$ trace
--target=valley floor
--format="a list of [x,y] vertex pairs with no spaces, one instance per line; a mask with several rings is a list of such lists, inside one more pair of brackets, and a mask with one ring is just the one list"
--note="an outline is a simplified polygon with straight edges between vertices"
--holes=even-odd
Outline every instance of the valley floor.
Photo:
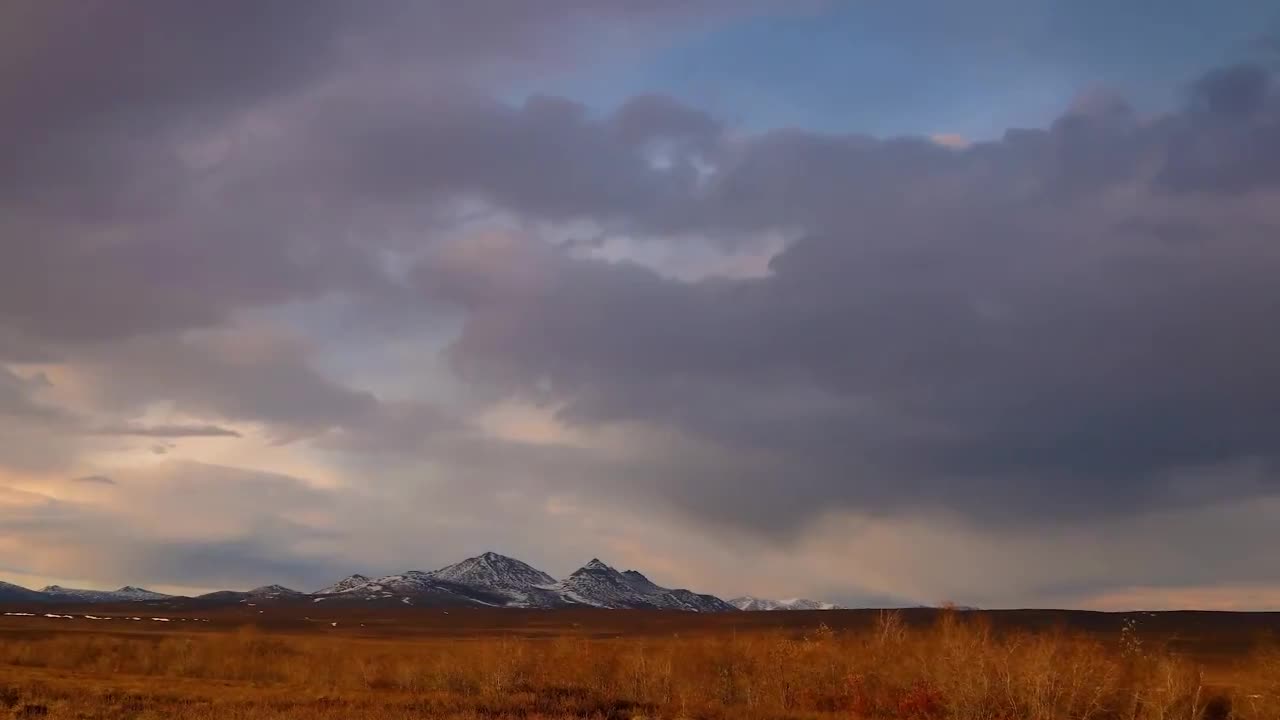
[[169,622],[151,621],[163,611],[132,606],[58,609],[49,614],[0,615],[0,717],[107,719],[437,718],[478,720],[718,718],[902,718],[968,720],[1227,720],[1280,719],[1280,647],[1270,644],[1278,617],[1265,614],[1177,613],[1119,615],[1036,611],[1010,612],[861,611],[697,614],[619,611],[447,611],[357,612],[314,618],[300,605],[209,610],[204,618],[170,608]]

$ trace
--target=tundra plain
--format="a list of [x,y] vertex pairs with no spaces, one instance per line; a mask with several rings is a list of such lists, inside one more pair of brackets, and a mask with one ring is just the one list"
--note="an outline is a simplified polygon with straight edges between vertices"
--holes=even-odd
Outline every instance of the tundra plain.
[[717,718],[1025,720],[1269,720],[1280,717],[1280,615],[1264,613],[1095,613],[1071,611],[861,610],[814,612],[745,612],[706,614],[653,611],[322,608],[297,604],[229,607],[137,603],[108,607],[2,608],[0,618],[0,707],[14,717],[100,719],[252,719],[427,718],[506,720]]

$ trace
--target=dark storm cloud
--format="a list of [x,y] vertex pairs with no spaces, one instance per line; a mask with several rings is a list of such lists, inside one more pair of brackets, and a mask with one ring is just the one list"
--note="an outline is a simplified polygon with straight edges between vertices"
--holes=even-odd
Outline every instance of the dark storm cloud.
[[354,43],[380,44],[371,39],[413,4],[382,1],[389,17],[347,0],[231,2],[38,2],[22,0],[0,9],[0,114],[8,152],[0,162],[0,231],[6,239],[0,277],[0,321],[20,331],[30,340],[100,340],[131,334],[215,324],[239,307],[282,301],[376,281],[367,259],[316,233],[309,243],[327,246],[321,257],[299,249],[297,218],[305,214],[281,197],[263,203],[258,188],[228,189],[183,157],[183,147],[229,131],[242,111],[321,80],[351,58]]
[[16,129],[42,132],[118,118],[153,119],[178,113],[193,117],[287,91],[354,64],[380,61],[421,62],[425,72],[467,73],[478,65],[525,59],[550,52],[564,24],[587,17],[686,18],[700,12],[728,9],[732,3],[552,0],[536,4],[496,0],[463,3],[407,0],[317,0],[305,3],[288,0],[229,0],[212,4],[193,0],[127,0],[123,2],[50,0],[17,0],[0,10],[4,54],[0,56],[0,108]]
[[1212,70],[1194,83],[1193,92],[1195,99],[1211,112],[1226,115],[1249,115],[1262,110],[1268,101],[1271,82],[1270,72],[1259,65],[1243,64]]
[[639,145],[651,140],[685,140],[701,146],[712,145],[723,130],[721,124],[707,114],[662,95],[650,94],[632,98],[616,111],[612,123],[625,141]]
[[[1271,75],[1252,65],[1215,70],[1192,84],[1187,107],[1150,119],[1106,93],[1081,98],[1049,129],[1015,130],[960,151],[920,138],[879,139],[793,130],[737,134],[700,110],[658,95],[638,96],[605,115],[558,96],[507,103],[477,89],[480,69],[552,54],[571,18],[650,15],[650,3],[319,3],[249,2],[16,3],[1,11],[0,108],[13,152],[0,159],[0,359],[56,356],[85,372],[101,406],[133,418],[157,401],[209,423],[262,423],[276,440],[318,437],[326,449],[407,454],[441,430],[454,439],[463,423],[424,402],[389,400],[328,377],[305,342],[227,329],[247,311],[337,295],[360,301],[371,322],[460,306],[463,330],[447,352],[458,376],[486,393],[557,404],[562,421],[585,426],[632,420],[689,435],[752,462],[664,464],[661,472],[627,469],[628,494],[750,529],[786,532],[829,510],[883,511],[938,506],[1007,522],[1094,517],[1272,489],[1201,477],[1199,493],[1169,493],[1170,474],[1254,459],[1269,468],[1280,440],[1279,252],[1280,116]],[[601,261],[518,234],[439,244],[454,228],[430,215],[464,199],[532,226],[578,221],[681,251],[679,237],[701,236],[719,248],[740,251],[760,232],[794,238],[761,278],[681,281],[634,263]],[[0,404],[12,414],[40,409],[23,380],[0,369]],[[429,258],[410,275],[410,297],[380,252],[407,249]],[[530,466],[555,470],[568,453],[550,447]]]
[[233,1],[222,3],[172,2],[136,0],[121,3],[20,1],[6,5],[2,19],[6,34],[3,81],[6,116],[49,129],[119,113],[138,115],[154,109],[184,109],[186,105],[217,108],[233,99],[243,100],[295,85],[334,61],[344,21],[357,20],[350,3],[321,0],[304,8],[289,0]]
[[[584,107],[560,98],[536,97],[514,108],[464,90],[408,99],[391,88],[379,88],[385,94],[327,92],[282,121],[294,123],[288,136],[243,141],[213,173],[186,167],[169,144],[146,144],[147,157],[110,159],[110,172],[94,183],[77,174],[95,200],[76,194],[66,201],[77,212],[102,199],[110,215],[77,219],[27,203],[0,226],[13,241],[6,249],[11,261],[0,268],[0,319],[22,337],[74,343],[216,325],[241,309],[344,293],[393,299],[397,291],[377,262],[378,238],[405,231],[396,220],[407,206],[438,207],[453,199],[479,195],[514,211],[551,219],[596,218],[631,223],[636,205],[651,207],[646,223],[683,204],[697,179],[688,154],[714,140],[716,125],[706,116],[657,96],[637,99],[603,121],[592,120]],[[649,159],[657,144],[679,148],[675,163],[659,169]]]
[[[466,244],[439,253],[421,270],[420,285],[467,308],[467,323],[450,353],[461,376],[530,398],[563,402],[562,418],[581,424],[635,419],[682,427],[729,446],[772,450],[785,470],[765,478],[675,476],[654,490],[702,512],[786,527],[834,506],[869,508],[936,505],[1026,521],[1132,512],[1171,502],[1165,487],[1170,473],[1252,458],[1273,462],[1280,417],[1280,341],[1270,321],[1280,304],[1273,280],[1280,266],[1273,242],[1280,218],[1268,193],[1280,163],[1276,103],[1250,70],[1208,74],[1196,87],[1211,99],[1208,117],[1198,106],[1142,124],[1117,102],[1079,106],[1048,131],[1018,132],[960,153],[919,141],[879,141],[787,132],[722,145],[712,180],[671,207],[693,228],[786,227],[810,230],[773,260],[769,277],[679,283],[640,266],[579,259],[519,240]],[[1238,146],[1243,152],[1212,160],[1213,167],[1186,164],[1185,148],[1203,142]],[[1209,479],[1183,503],[1243,491]],[[661,225],[648,201],[631,208],[634,223]]]
[[[315,109],[302,119],[288,150],[292,165],[308,178],[323,178],[327,191],[343,197],[360,196],[367,202],[440,202],[477,197],[508,210],[547,220],[593,219],[633,224],[637,211],[650,210],[649,222],[684,203],[695,186],[696,172],[690,163],[693,152],[716,139],[716,124],[707,117],[666,98],[651,96],[632,101],[607,118],[595,118],[584,105],[559,97],[535,96],[515,106],[457,88],[411,99],[370,97],[367,88],[357,93],[338,93],[318,99]],[[656,166],[652,153],[666,144],[678,149],[667,166]]]
[[[347,237],[359,209],[315,187],[307,167],[281,178],[266,170],[274,160],[270,139],[242,146],[278,105],[349,75],[373,75],[392,66],[427,87],[462,86],[495,65],[517,70],[531,60],[564,60],[566,34],[584,20],[652,20],[678,24],[701,14],[733,10],[729,3],[590,3],[573,0],[533,3],[486,0],[476,3],[330,0],[307,3],[282,0],[74,2],[21,0],[0,10],[0,132],[9,151],[0,160],[0,232],[6,240],[0,271],[0,352],[11,358],[36,354],[39,340],[80,341],[217,324],[238,309],[354,289],[366,292],[384,283],[368,247]],[[543,111],[543,128],[554,132],[564,109],[551,102]],[[539,147],[541,128],[513,141],[526,149]],[[21,347],[6,348],[8,336],[23,338]]]

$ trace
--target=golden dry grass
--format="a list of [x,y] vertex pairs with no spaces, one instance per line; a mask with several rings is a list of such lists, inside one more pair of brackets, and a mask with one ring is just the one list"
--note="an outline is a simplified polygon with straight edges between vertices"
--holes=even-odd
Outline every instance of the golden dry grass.
[[1280,653],[1264,649],[1227,666],[1216,666],[1211,684],[1200,666],[1130,634],[1110,640],[1066,632],[996,632],[978,616],[947,612],[932,627],[908,628],[897,614],[886,613],[873,629],[837,631],[820,626],[800,633],[775,630],[681,636],[594,638],[588,636],[383,639],[272,634],[254,629],[218,633],[168,634],[65,632],[34,633],[0,644],[0,708],[15,717],[78,718],[296,718],[312,720],[347,718],[559,719],[720,718],[912,718],[924,720],[1272,720],[1280,718]]

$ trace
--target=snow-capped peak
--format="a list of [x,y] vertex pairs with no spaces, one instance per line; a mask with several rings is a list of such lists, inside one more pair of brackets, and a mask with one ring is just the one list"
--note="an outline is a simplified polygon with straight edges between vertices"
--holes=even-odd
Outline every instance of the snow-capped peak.
[[139,587],[126,585],[113,592],[114,595],[124,598],[139,599],[158,599],[170,597],[169,595],[153,591]]
[[481,555],[464,560],[429,573],[432,578],[449,582],[506,590],[526,590],[534,588],[546,588],[555,584],[555,579],[546,573],[516,559],[492,552],[486,552]]
[[315,594],[319,595],[334,594],[348,591],[362,586],[370,582],[372,578],[359,574],[353,574],[329,586],[319,590]]
[[616,572],[614,569],[597,558],[594,558],[580,568],[574,574],[585,571],[590,572],[594,571],[599,572]]
[[252,598],[257,598],[274,599],[284,597],[299,597],[306,594],[278,584],[272,584],[255,588],[249,591],[247,595]]
[[637,571],[619,572],[596,557],[559,584],[561,591],[567,599],[573,602],[605,608],[635,608],[672,609],[702,612],[733,610],[731,606],[712,596],[698,594],[682,589],[670,589],[659,586]]

